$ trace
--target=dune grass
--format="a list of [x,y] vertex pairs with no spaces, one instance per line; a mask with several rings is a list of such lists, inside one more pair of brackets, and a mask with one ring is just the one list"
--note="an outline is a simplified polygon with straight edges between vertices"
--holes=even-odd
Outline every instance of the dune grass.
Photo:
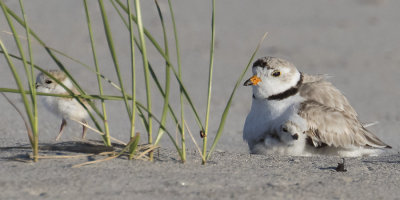
[[[33,150],[34,160],[37,161],[38,155],[38,124],[36,95],[44,95],[58,97],[71,97],[80,102],[83,98],[91,102],[98,99],[101,103],[101,111],[96,108],[93,103],[89,103],[95,114],[93,114],[87,109],[98,133],[102,133],[105,146],[111,146],[111,133],[109,127],[107,112],[107,101],[120,101],[124,106],[131,124],[129,133],[130,140],[121,153],[128,152],[130,159],[135,158],[135,153],[141,136],[135,132],[136,114],[144,125],[148,139],[147,143],[157,147],[165,132],[174,146],[182,162],[186,162],[186,143],[185,130],[186,126],[185,115],[189,113],[193,115],[198,128],[202,134],[203,145],[201,151],[191,133],[190,137],[198,150],[203,164],[207,162],[221,137],[231,104],[232,100],[262,41],[258,45],[252,55],[248,64],[239,77],[227,102],[225,109],[222,114],[217,132],[210,148],[208,147],[209,127],[212,94],[215,40],[215,0],[211,0],[211,27],[209,70],[207,91],[206,108],[200,108],[195,106],[182,78],[182,72],[185,68],[181,64],[181,54],[179,44],[178,27],[176,23],[172,2],[168,0],[168,8],[162,8],[157,0],[154,1],[161,24],[163,47],[148,30],[143,23],[142,9],[139,0],[127,0],[125,4],[121,0],[97,1],[102,21],[105,38],[118,80],[117,84],[101,73],[101,64],[98,59],[92,24],[88,1],[82,0],[82,9],[85,14],[90,41],[94,67],[80,61],[55,48],[47,46],[45,42],[28,26],[27,19],[24,12],[22,0],[20,0],[20,8],[23,15],[23,20],[6,6],[4,2],[0,0],[0,4],[19,51],[19,55],[9,54],[0,37],[0,51],[6,59],[17,85],[18,89],[6,88],[0,88],[0,92],[21,94],[32,134],[28,134]],[[122,71],[119,62],[119,56],[116,50],[113,37],[108,15],[113,14],[106,11],[107,6],[112,6],[126,26],[129,36],[126,40],[130,48],[130,64],[129,71]],[[35,39],[57,65],[71,80],[81,95],[74,95],[70,90],[40,67],[33,63],[33,52],[31,46],[31,38]],[[96,76],[98,87],[98,94],[87,94],[66,67],[57,56],[65,57],[85,67]],[[35,69],[46,74],[65,88],[69,95],[46,94],[36,92],[34,79]],[[144,75],[144,88],[146,92],[146,103],[138,102],[136,94],[137,87],[136,78],[136,60],[138,56],[142,59]],[[165,71],[164,88],[161,84],[150,62],[151,57],[160,56],[165,62]],[[157,116],[153,112],[151,90],[153,83],[163,98],[161,115]],[[25,30],[29,60],[24,54],[24,48],[14,27],[13,20],[22,26]],[[178,89],[180,94],[180,106],[176,109],[170,105],[169,99],[172,87]],[[28,81],[28,88],[21,83],[21,76],[15,66],[13,60],[22,61],[25,73],[25,77]],[[178,142],[167,128],[166,123],[169,117],[178,129],[180,138]],[[103,81],[113,86],[122,95],[114,96],[105,94],[103,87]],[[130,73],[132,91],[126,90],[122,76],[123,73]],[[146,48],[150,45],[157,50],[158,55],[148,55]],[[176,52],[176,63],[171,62],[170,51],[174,47]],[[169,30],[173,31],[172,39],[176,42],[172,45],[167,42],[170,38],[167,34]],[[205,111],[204,124],[199,116],[199,110]],[[159,127],[153,136],[153,121],[157,123]],[[153,160],[153,153],[152,149],[148,151],[150,160]],[[171,20],[173,27],[167,27],[166,20]],[[190,108],[189,112],[184,110],[185,104]],[[165,17],[165,12],[169,12],[169,18]],[[175,78],[177,82],[171,82],[171,77]],[[180,113],[179,120],[176,113]],[[140,52],[135,52],[136,47]]]
[[[84,0],[83,3],[84,3],[85,13],[90,39],[94,63],[95,65],[99,91],[99,94],[102,95],[104,94],[103,89],[99,66],[95,47],[95,43],[93,38],[93,34],[89,12],[87,4],[87,0]],[[101,102],[102,110],[103,114],[105,135],[107,135],[103,138],[105,139],[106,146],[111,146],[111,142],[109,138],[109,126],[108,124],[106,106],[104,100],[100,100]]]
[[206,164],[207,146],[207,139],[209,123],[209,119],[211,103],[212,87],[213,68],[214,64],[214,60],[215,40],[215,0],[212,0],[212,7],[211,28],[211,34],[210,55],[209,71],[208,80],[208,86],[207,103],[206,114],[205,125],[205,129],[203,134],[202,135],[203,141],[202,164]]
[[[39,138],[38,131],[38,118],[37,109],[36,92],[34,78],[33,58],[29,31],[26,31],[30,61],[31,65],[30,70],[28,65],[21,42],[19,38],[18,34],[15,29],[11,18],[9,14],[3,1],[0,1],[0,5],[10,28],[13,34],[13,37],[18,48],[23,64],[28,82],[28,85],[30,93],[30,100],[28,100],[27,96],[24,91],[24,87],[21,81],[20,76],[9,55],[6,48],[0,38],[0,46],[7,61],[7,63],[11,70],[15,81],[19,89],[21,95],[28,120],[30,126],[26,126],[28,134],[33,151],[33,158],[36,162],[38,158],[38,142]],[[29,30],[23,5],[22,0],[19,1],[24,20],[25,30]]]

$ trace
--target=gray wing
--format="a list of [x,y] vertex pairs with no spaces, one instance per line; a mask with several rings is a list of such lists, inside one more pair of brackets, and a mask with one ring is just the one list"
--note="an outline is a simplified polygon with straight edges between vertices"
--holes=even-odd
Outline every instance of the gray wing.
[[357,114],[353,107],[352,107],[347,99],[337,88],[333,86],[330,82],[326,81],[323,75],[313,76],[307,74],[303,74],[303,83],[299,91],[301,96],[307,100],[312,100],[318,102],[323,105],[334,108],[338,110],[345,111],[350,116],[357,119]]
[[307,121],[307,131],[305,132],[312,141],[315,146],[320,146],[323,144],[330,146],[341,147],[367,146],[379,148],[391,148],[362,126],[362,124],[355,118],[351,116],[346,112],[330,107],[323,105],[318,102],[311,100],[309,100],[302,103],[299,109],[299,115]]

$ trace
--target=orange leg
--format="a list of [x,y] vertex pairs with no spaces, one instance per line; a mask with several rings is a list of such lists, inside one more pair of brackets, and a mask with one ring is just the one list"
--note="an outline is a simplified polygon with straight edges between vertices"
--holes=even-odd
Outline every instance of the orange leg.
[[[83,126],[82,133],[82,139],[85,139],[86,134],[87,130],[87,127],[83,125],[82,128]],[[83,123],[87,125],[88,123],[84,120],[82,120],[82,124]]]
[[62,124],[61,124],[58,136],[57,135],[56,140],[57,142],[60,138],[63,132],[64,128],[67,124],[67,121],[64,119],[62,119]]

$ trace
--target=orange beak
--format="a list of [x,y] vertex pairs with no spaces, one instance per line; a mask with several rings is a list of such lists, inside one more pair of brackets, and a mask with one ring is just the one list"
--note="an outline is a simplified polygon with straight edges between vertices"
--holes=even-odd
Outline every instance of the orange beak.
[[261,82],[261,79],[256,75],[252,76],[251,78],[244,82],[244,86],[254,85],[258,85],[259,82]]

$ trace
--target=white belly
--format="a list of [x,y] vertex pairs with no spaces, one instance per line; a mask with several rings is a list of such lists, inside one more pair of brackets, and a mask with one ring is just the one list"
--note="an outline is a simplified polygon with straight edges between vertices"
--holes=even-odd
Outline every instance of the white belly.
[[[259,145],[262,147],[269,149],[273,149],[275,147],[279,147],[283,145],[286,149],[288,144],[283,143],[275,138],[270,136],[276,135],[280,135],[282,131],[281,130],[282,125],[288,121],[293,121],[299,124],[304,130],[306,126],[305,120],[298,116],[297,111],[298,111],[297,106],[304,100],[300,96],[296,95],[280,101],[272,101],[253,99],[252,106],[251,110],[246,119],[243,132],[243,139],[247,141],[250,149],[252,153],[257,153],[260,149]],[[305,141],[302,141],[302,146],[304,146]],[[284,139],[285,135],[281,135]],[[296,141],[294,142],[300,143],[300,141]],[[293,145],[292,143],[289,145]]]

